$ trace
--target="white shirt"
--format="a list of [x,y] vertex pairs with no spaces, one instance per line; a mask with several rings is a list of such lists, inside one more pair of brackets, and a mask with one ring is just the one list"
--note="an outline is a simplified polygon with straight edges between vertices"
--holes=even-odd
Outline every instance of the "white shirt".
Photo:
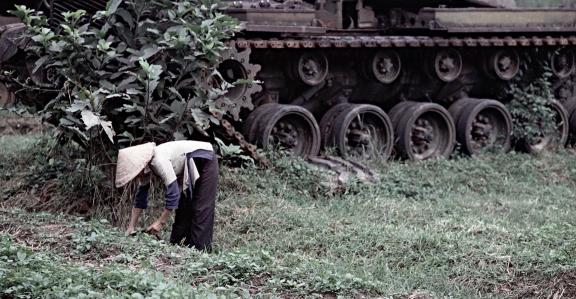
[[[181,187],[184,191],[188,186],[188,182],[191,181],[193,186],[199,177],[199,173],[192,159],[186,163],[186,154],[199,150],[213,151],[213,148],[211,144],[207,142],[181,140],[183,141],[177,141],[167,142],[156,146],[154,150],[154,154],[150,164],[152,171],[161,178],[166,186],[174,182],[178,176],[181,176],[183,180]],[[188,164],[192,169],[192,178],[189,178]]]

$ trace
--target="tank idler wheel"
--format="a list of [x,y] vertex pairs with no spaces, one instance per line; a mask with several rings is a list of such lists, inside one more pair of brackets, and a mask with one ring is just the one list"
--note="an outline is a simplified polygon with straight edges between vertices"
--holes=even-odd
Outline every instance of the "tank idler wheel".
[[365,72],[369,78],[377,81],[384,84],[388,84],[392,83],[398,79],[402,70],[402,64],[400,56],[396,51],[392,50],[381,50],[369,56],[365,65]]
[[241,109],[245,108],[250,110],[254,109],[252,96],[262,90],[262,86],[254,82],[257,74],[261,69],[260,65],[250,63],[250,59],[251,49],[246,49],[240,52],[233,46],[223,53],[224,60],[218,65],[218,70],[223,80],[229,84],[236,84],[227,90],[225,96],[217,100],[217,105],[221,105],[221,107],[229,109],[235,120],[239,120]]
[[377,158],[388,159],[392,151],[394,142],[393,133],[393,126],[387,114],[380,108],[376,106],[367,104],[339,104],[332,108],[322,119],[320,123],[324,148],[335,147],[343,157],[367,159]]
[[556,77],[562,79],[566,78],[570,76],[574,73],[576,64],[574,53],[571,50],[564,48],[556,50],[551,57],[551,65],[552,71]]
[[556,130],[546,134],[542,134],[542,136],[531,142],[524,140],[520,140],[518,145],[520,150],[528,153],[539,154],[545,151],[553,151],[565,145],[568,139],[569,127],[569,116],[567,111],[559,101],[551,101],[551,107],[555,113],[555,118]]
[[270,103],[262,105],[254,110],[249,116],[244,126],[244,132],[249,142],[253,143],[265,149],[272,149],[278,147],[285,149],[296,155],[303,156],[313,156],[317,155],[320,149],[320,132],[318,124],[311,113],[304,108],[299,106]]
[[441,50],[436,53],[434,60],[434,69],[436,74],[438,78],[444,82],[448,83],[453,81],[457,79],[460,75],[462,71],[463,64],[463,60],[460,52],[454,49],[448,49],[446,50]]
[[7,87],[3,82],[0,82],[0,108],[4,108],[8,107],[12,105],[14,100],[14,95]]
[[440,105],[433,103],[405,102],[397,105],[389,112],[394,125],[397,138],[396,147],[399,155],[410,160],[424,160],[433,158],[446,157],[450,155],[454,148],[456,140],[454,122],[449,112]]
[[[232,59],[226,59],[218,66],[218,70],[226,82],[232,84],[238,80],[248,80],[249,76],[248,74],[248,70],[240,61]],[[246,84],[240,84],[230,88],[226,94],[226,97],[233,101],[240,99],[241,97],[245,95],[247,88]]]
[[501,152],[508,152],[511,147],[512,117],[504,105],[498,101],[486,99],[477,99],[465,98],[459,100],[452,105],[449,110],[455,122],[456,128],[456,139],[461,144],[463,152],[469,155],[476,155],[489,150]]
[[300,54],[297,59],[295,63],[292,64],[291,71],[291,75],[294,79],[298,79],[305,84],[311,86],[315,86],[319,85],[324,82],[328,74],[329,70],[329,65],[327,57],[323,53],[317,52],[306,52]]
[[520,62],[520,57],[517,51],[513,49],[497,50],[493,55],[488,58],[487,65],[488,71],[493,75],[502,80],[507,81],[512,79],[519,73],[521,61]]

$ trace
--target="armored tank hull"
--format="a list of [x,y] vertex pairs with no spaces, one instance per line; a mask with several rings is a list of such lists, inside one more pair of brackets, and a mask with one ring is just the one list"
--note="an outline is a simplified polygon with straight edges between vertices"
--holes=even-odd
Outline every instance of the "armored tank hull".
[[[552,103],[557,115],[558,131],[525,148],[532,151],[565,144],[570,130],[576,131],[576,118],[571,122],[576,93],[574,84],[576,35],[576,10],[571,8],[518,8],[513,0],[471,0],[465,1],[443,0],[316,0],[298,1],[250,0],[246,1],[223,1],[222,11],[238,19],[245,29],[230,43],[230,49],[220,70],[226,80],[252,79],[262,83],[238,85],[227,96],[237,104],[233,117],[249,142],[265,147],[276,144],[305,156],[317,155],[321,148],[334,148],[343,156],[354,156],[386,158],[395,155],[409,159],[420,160],[451,155],[458,142],[464,152],[473,155],[492,149],[507,151],[511,148],[512,119],[504,103],[506,91],[511,82],[537,76],[540,71],[531,61],[548,61],[554,75],[554,90],[557,102]],[[53,0],[49,11],[56,23],[65,10],[83,9],[93,12],[106,6],[103,0],[81,1]]]

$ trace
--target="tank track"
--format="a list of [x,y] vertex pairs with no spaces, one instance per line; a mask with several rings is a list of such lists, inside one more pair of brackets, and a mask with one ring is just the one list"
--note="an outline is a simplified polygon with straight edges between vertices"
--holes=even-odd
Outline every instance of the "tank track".
[[220,122],[220,127],[223,131],[227,138],[233,140],[239,144],[242,150],[243,150],[260,165],[264,167],[270,167],[270,161],[264,156],[258,152],[256,146],[246,141],[243,135],[234,128],[234,127],[228,120],[224,119],[219,115],[211,114],[215,117],[217,117]]
[[446,38],[440,37],[416,36],[352,36],[330,35],[324,35],[315,37],[301,38],[275,39],[238,39],[231,41],[231,45],[235,46],[241,49],[253,48],[254,49],[312,49],[317,48],[321,49],[334,48],[407,48],[430,47],[520,47],[543,46],[563,46],[576,45],[576,35],[571,35],[554,37],[550,36],[543,37],[537,36],[527,37],[523,36],[519,37],[465,37],[461,38],[457,37]]

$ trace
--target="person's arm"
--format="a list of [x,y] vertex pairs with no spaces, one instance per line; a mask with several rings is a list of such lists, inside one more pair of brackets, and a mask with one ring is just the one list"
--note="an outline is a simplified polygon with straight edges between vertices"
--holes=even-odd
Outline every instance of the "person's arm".
[[150,186],[150,177],[144,180],[139,180],[139,185],[137,189],[136,193],[134,197],[134,204],[132,209],[128,226],[126,232],[127,235],[133,234],[135,232],[135,228],[141,215],[143,210],[147,208],[148,202],[148,194]]
[[155,221],[147,228],[146,232],[154,234],[159,233],[167,222],[170,217],[172,210],[165,208],[164,209],[159,218]]
[[176,179],[175,181],[166,186],[165,195],[165,200],[166,202],[165,207],[159,218],[147,228],[147,232],[156,233],[162,230],[163,226],[167,223],[172,211],[178,207],[180,197],[180,193],[178,185]]
[[155,157],[150,164],[155,174],[161,177],[165,184],[165,207],[159,218],[147,228],[147,232],[156,233],[160,231],[167,222],[173,209],[177,209],[180,198],[180,192],[176,177],[171,163],[169,160]]

